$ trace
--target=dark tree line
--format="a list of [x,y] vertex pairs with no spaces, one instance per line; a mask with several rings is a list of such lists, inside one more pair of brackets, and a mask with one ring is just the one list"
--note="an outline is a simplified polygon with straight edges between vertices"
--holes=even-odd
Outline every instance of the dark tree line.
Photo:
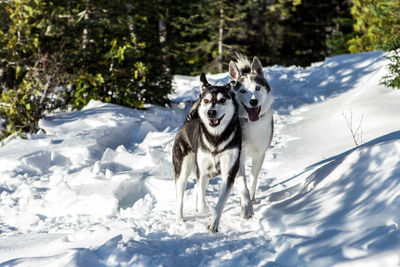
[[[322,60],[336,49],[336,42],[327,47],[327,41],[337,35],[347,34],[352,31],[352,27],[341,24],[341,20],[351,20],[351,1],[347,0],[328,1],[310,0],[259,0],[255,1],[237,0],[228,1],[224,0],[215,1],[207,0],[202,0],[195,3],[182,2],[182,4],[170,5],[163,11],[171,15],[166,24],[167,34],[166,50],[171,58],[169,62],[172,74],[197,74],[202,71],[211,72],[217,72],[226,71],[229,60],[238,52],[253,56],[257,55],[266,66],[275,64],[307,66],[316,61]],[[183,9],[181,13],[174,13]]]

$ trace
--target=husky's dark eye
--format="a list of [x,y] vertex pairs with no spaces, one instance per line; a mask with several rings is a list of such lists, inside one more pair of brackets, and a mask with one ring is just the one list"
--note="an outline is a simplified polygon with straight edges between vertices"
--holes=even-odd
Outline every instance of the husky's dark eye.
[[207,99],[205,99],[203,100],[205,104],[208,104],[210,101]]
[[226,100],[225,98],[221,98],[219,101],[219,103],[223,104],[224,102],[225,104]]
[[256,88],[255,86],[256,91],[260,91],[261,87],[257,85]]
[[245,89],[241,89],[239,92],[243,94],[247,92],[246,91]]

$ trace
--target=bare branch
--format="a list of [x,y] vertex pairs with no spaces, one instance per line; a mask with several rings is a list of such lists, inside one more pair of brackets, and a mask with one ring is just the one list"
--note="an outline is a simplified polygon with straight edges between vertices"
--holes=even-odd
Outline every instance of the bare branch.
[[353,118],[353,113],[351,110],[349,118],[344,112],[342,114],[344,117],[349,130],[353,139],[354,144],[355,142],[356,147],[359,147],[362,143],[363,145],[363,135],[362,126],[363,118],[364,114],[361,115],[359,123],[357,128],[354,131]]

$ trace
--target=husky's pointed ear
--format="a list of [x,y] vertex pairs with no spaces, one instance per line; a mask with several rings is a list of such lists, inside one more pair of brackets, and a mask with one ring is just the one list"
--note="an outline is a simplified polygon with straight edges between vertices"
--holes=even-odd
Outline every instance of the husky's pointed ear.
[[231,60],[229,64],[229,72],[230,80],[233,81],[237,82],[239,78],[240,74],[239,68],[237,66],[235,62]]
[[263,72],[262,66],[260,61],[256,55],[253,59],[251,66],[251,72],[260,76],[264,77]]
[[236,82],[234,81],[230,81],[228,85],[227,83],[229,90],[229,92],[233,97],[234,98],[236,90],[235,91]]
[[200,88],[201,94],[207,87],[211,86],[208,82],[204,73],[205,72],[201,73],[200,77],[201,85],[200,83]]

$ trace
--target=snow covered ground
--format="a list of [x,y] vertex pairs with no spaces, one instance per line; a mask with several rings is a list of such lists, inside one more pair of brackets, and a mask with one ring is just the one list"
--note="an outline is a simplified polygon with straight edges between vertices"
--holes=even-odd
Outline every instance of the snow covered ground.
[[[400,92],[379,85],[380,79],[386,72],[386,64],[380,51],[361,54],[336,56],[307,68],[273,66],[264,70],[275,95],[275,135],[260,174],[254,218],[247,220],[240,217],[240,200],[238,192],[234,189],[225,208],[217,235],[207,231],[208,215],[199,215],[194,212],[192,197],[194,184],[194,176],[189,182],[185,197],[184,213],[187,223],[175,222],[175,190],[172,178],[171,150],[174,137],[184,119],[191,100],[198,96],[198,77],[175,76],[175,92],[171,97],[174,101],[170,108],[151,106],[145,112],[93,101],[81,111],[54,114],[39,122],[45,132],[30,136],[28,140],[12,139],[0,148],[0,266],[318,266],[400,266]],[[220,179],[213,179],[207,190],[207,201],[210,207],[216,204]],[[210,75],[212,82],[227,81],[227,74]],[[353,139],[349,129],[358,130]]]

